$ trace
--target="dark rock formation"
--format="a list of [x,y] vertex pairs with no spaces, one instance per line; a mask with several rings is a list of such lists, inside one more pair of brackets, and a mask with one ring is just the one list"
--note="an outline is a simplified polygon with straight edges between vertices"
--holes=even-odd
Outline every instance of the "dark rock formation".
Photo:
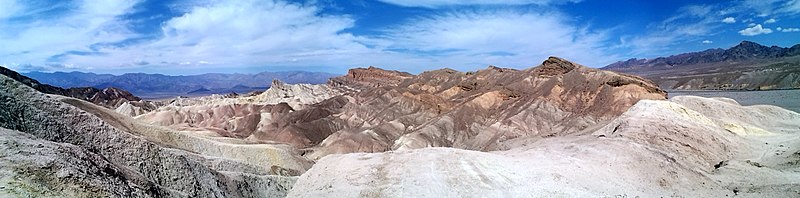
[[414,76],[405,72],[384,70],[371,66],[368,68],[357,68],[349,70],[347,75],[339,77],[333,78],[332,77],[328,84],[337,85],[346,84],[354,88],[364,88],[386,86],[395,86],[404,80]]

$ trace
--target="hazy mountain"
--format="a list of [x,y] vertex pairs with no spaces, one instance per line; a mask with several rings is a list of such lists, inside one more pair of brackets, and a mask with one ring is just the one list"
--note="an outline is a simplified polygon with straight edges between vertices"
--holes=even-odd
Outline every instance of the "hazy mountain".
[[775,46],[768,47],[749,41],[742,41],[741,43],[728,49],[711,49],[703,51],[680,54],[667,57],[660,57],[652,59],[631,59],[614,63],[602,68],[609,70],[639,75],[652,80],[664,89],[733,89],[756,90],[781,89],[793,89],[800,88],[800,44],[787,48]]
[[110,108],[115,108],[123,103],[131,101],[139,101],[141,99],[126,91],[115,87],[108,87],[100,89],[92,87],[73,87],[66,89],[42,83],[36,80],[20,74],[12,70],[0,66],[0,75],[4,75],[10,78],[20,82],[37,90],[38,91],[49,94],[53,94],[67,96],[80,99]]
[[335,74],[316,72],[293,71],[291,72],[263,72],[255,74],[229,74],[213,73],[197,75],[179,76],[171,76],[158,74],[131,73],[120,75],[100,74],[77,72],[56,72],[52,73],[34,72],[23,74],[41,82],[63,87],[94,87],[98,88],[115,87],[127,90],[136,95],[148,98],[157,97],[168,97],[182,95],[224,93],[236,92],[243,93],[258,90],[264,90],[274,78],[289,83],[298,83],[319,84],[324,83],[331,77],[337,76]]

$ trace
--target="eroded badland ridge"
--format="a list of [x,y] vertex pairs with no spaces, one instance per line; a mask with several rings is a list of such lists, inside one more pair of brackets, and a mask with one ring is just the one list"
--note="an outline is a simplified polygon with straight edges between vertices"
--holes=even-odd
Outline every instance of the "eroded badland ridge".
[[[800,195],[800,164],[800,114],[773,106],[742,106],[729,99],[685,96],[666,99],[666,93],[657,84],[637,76],[590,68],[552,56],[538,66],[522,70],[494,67],[472,72],[441,69],[415,75],[372,67],[352,69],[346,75],[330,79],[327,84],[288,84],[275,80],[269,89],[261,93],[174,99],[156,102],[127,100],[109,105],[94,100],[61,96],[70,95],[44,91],[39,83],[26,82],[25,78],[0,76],[0,139],[2,150],[0,181],[4,187],[0,194],[10,196],[139,197],[531,197],[546,196],[656,196],[701,197],[746,196],[790,197]],[[110,97],[123,94],[102,91]]]

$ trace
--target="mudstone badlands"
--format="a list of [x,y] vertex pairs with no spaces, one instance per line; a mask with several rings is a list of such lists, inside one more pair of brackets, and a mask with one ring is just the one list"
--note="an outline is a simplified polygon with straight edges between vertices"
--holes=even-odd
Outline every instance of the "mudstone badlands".
[[651,81],[632,75],[590,68],[553,56],[537,66],[522,70],[492,67],[472,72],[441,69],[415,75],[371,67],[352,69],[346,75],[329,79],[328,84],[286,84],[276,80],[265,92],[242,95],[219,95],[158,101],[144,101],[121,90],[90,90],[79,96],[60,88],[45,85],[9,70],[0,77],[0,197],[642,197],[800,197],[800,114],[774,106],[763,105],[743,106],[731,99],[684,96],[667,98],[667,93]]

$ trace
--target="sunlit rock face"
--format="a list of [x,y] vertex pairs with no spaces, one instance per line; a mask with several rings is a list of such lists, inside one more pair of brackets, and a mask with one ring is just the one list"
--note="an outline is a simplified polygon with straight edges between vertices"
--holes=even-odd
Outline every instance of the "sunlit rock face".
[[[345,76],[332,79],[330,84],[342,87],[349,87],[360,91],[349,93],[312,105],[305,109],[292,112],[280,118],[277,131],[279,137],[301,137],[298,146],[312,149],[305,155],[314,159],[333,153],[372,152],[429,147],[451,147],[483,151],[507,149],[546,136],[556,136],[577,133],[591,125],[614,118],[641,99],[665,99],[665,93],[649,81],[633,76],[589,68],[552,56],[539,66],[524,70],[491,67],[475,72],[460,72],[449,69],[434,70],[415,75],[372,68],[352,70]],[[264,137],[270,136],[265,134],[255,134]]]
[[737,196],[752,197],[795,197],[800,186],[796,182],[800,177],[797,171],[800,149],[800,114],[773,106],[741,106],[729,99],[682,96],[667,100],[642,100],[614,119],[582,134],[550,137],[504,151],[481,152],[451,148],[428,148],[372,153],[333,154],[321,158],[314,167],[301,176],[289,194],[290,197],[536,197],[542,196],[571,197],[656,197],[660,196],[715,197]]
[[310,149],[305,155],[315,159],[330,153],[373,152],[434,146],[486,151],[507,149],[536,138],[577,133],[589,126],[613,118],[641,99],[665,99],[665,93],[649,81],[633,76],[589,68],[552,56],[539,66],[524,70],[491,67],[475,72],[460,72],[449,69],[434,70],[415,75],[372,67],[352,69],[347,75],[331,79],[327,85],[287,85],[276,80],[268,91],[254,96],[242,97],[211,97],[192,99],[177,99],[170,104],[135,118],[148,123],[170,127],[179,130],[266,142],[274,141],[288,143],[300,149]]

